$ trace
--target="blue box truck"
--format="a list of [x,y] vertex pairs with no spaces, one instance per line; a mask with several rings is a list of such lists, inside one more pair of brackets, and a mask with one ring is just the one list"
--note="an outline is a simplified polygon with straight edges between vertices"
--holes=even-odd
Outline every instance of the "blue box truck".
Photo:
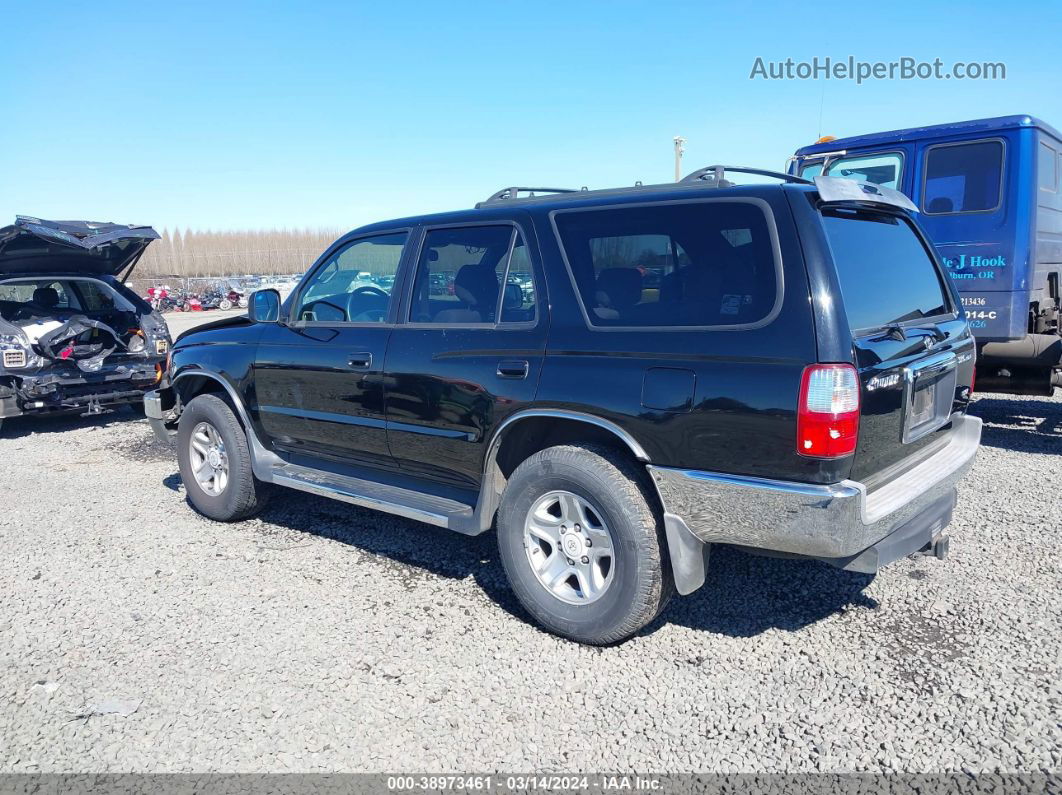
[[1062,385],[1062,169],[1062,134],[1033,116],[1016,115],[860,135],[841,139],[826,138],[797,150],[786,170],[809,179],[819,175],[850,177],[901,190],[920,208],[920,220],[959,291],[969,321],[978,340],[977,391],[1046,395]]

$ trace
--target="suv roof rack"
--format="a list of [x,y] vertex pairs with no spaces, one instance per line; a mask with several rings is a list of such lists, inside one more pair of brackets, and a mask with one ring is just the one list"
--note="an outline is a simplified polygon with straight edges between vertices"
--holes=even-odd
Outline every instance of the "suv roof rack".
[[744,173],[770,177],[780,179],[786,182],[802,184],[812,184],[810,180],[782,172],[754,168],[722,165],[712,165],[694,171],[680,180],[679,184],[687,184],[697,182],[702,182],[719,187],[730,187],[735,184],[725,179],[726,172]]
[[580,189],[539,187],[533,187],[511,186],[502,189],[496,192],[485,200],[476,204],[477,209],[483,205],[499,201],[518,199],[521,192],[530,194],[530,197],[534,197],[538,193],[572,193],[589,190],[585,186]]

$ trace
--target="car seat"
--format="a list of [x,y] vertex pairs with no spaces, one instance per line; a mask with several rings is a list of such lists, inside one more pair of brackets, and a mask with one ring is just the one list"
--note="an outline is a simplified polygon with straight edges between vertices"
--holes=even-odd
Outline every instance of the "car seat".
[[634,268],[605,268],[597,277],[594,296],[596,304],[593,311],[598,318],[609,320],[622,319],[636,305],[640,302],[642,295],[642,273]]
[[432,322],[439,323],[474,323],[493,322],[499,294],[498,278],[494,266],[488,263],[465,264],[458,272],[454,282],[454,294],[465,306],[461,308],[445,309],[436,314]]

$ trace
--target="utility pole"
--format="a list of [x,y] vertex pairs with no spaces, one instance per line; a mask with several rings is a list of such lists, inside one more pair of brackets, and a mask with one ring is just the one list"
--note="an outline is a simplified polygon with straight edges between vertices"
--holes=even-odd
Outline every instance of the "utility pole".
[[684,146],[686,142],[685,137],[677,136],[673,138],[674,146],[674,166],[675,182],[679,182],[681,178],[681,160],[684,153]]

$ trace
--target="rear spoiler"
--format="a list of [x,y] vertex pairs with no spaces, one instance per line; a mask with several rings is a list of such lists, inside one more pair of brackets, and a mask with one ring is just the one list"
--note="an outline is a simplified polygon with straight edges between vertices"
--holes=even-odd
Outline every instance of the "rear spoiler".
[[889,206],[913,212],[918,212],[917,206],[904,194],[899,191],[868,182],[839,177],[825,176],[815,176],[814,182],[822,202],[826,204],[848,204],[857,203],[863,205]]

